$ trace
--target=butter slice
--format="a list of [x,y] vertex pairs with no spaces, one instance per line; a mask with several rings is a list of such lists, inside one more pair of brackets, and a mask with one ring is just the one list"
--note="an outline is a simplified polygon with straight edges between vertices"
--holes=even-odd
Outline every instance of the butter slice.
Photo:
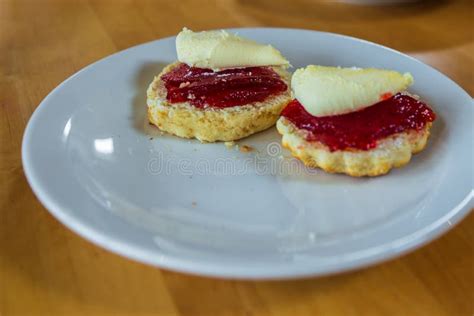
[[314,65],[310,65],[305,68],[297,69],[293,75],[291,81],[293,92],[295,97],[309,113],[315,116],[326,116],[342,114],[359,110],[377,103],[386,97],[405,90],[410,85],[414,82],[412,75],[409,73],[402,74],[395,71],[371,68],[362,69],[360,68],[350,68],[330,67]]
[[263,45],[247,39],[242,38],[234,34],[230,34],[224,30],[212,31],[194,32],[185,28],[177,35],[176,42],[176,48],[179,61],[193,67],[208,68],[215,70],[226,68],[236,68],[254,66],[289,66],[289,62],[283,57],[279,51],[270,45]]

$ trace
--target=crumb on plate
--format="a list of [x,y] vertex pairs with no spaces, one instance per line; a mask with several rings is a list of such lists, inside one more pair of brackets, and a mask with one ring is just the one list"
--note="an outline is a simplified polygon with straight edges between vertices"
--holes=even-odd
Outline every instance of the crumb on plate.
[[224,141],[224,145],[229,149],[232,148],[237,144],[233,141],[227,141],[225,143]]
[[245,153],[246,153],[254,151],[254,148],[248,145],[243,145],[239,146],[239,151]]

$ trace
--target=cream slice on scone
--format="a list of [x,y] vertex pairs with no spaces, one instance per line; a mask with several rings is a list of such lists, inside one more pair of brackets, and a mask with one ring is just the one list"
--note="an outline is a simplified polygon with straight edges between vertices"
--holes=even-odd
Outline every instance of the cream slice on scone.
[[292,77],[291,83],[293,91],[295,97],[309,113],[315,116],[326,116],[337,115],[356,111],[377,103],[388,95],[394,95],[399,92],[406,90],[414,81],[412,75],[409,73],[402,74],[398,72],[390,70],[370,68],[351,68],[331,67],[315,65],[310,65],[304,68],[297,69]]
[[224,30],[194,32],[185,28],[177,35],[176,42],[176,48],[178,60],[179,61],[193,67],[208,68],[215,70],[230,68],[257,66],[276,66],[289,67],[289,61],[283,57],[281,53],[271,45],[264,45],[248,39],[243,38],[235,34],[231,34]]
[[[278,50],[271,46],[258,43],[227,32],[223,30],[215,31],[194,32],[185,28],[178,35],[176,39],[176,48],[178,61],[169,65],[153,80],[147,91],[148,118],[150,122],[163,131],[185,138],[195,138],[203,142],[232,141],[248,136],[273,126],[278,119],[282,109],[291,100],[290,75],[287,70],[289,63]],[[267,93],[264,98],[241,104],[219,107],[206,104],[200,107],[199,100],[207,100],[205,95],[197,96],[190,92],[187,99],[176,101],[169,98],[169,91],[166,85],[167,76],[185,65],[191,69],[202,69],[212,75],[220,76],[224,72],[218,84],[225,89],[226,85],[231,85],[226,76],[236,71],[243,71],[238,75],[244,78],[250,77],[252,93],[267,79],[258,77],[258,71],[251,71],[264,66],[266,75],[270,75],[271,79],[278,82],[279,90],[274,93]],[[185,89],[207,83],[209,76],[200,81],[188,82],[184,81],[177,89]],[[246,88],[234,95],[234,101],[249,99],[241,99],[240,92],[244,93]],[[209,86],[211,91],[214,86]]]
[[[319,122],[323,120],[330,123],[333,118],[335,124],[346,115],[350,115],[351,119],[363,114],[380,102],[391,98],[399,93],[406,94],[406,90],[414,81],[412,75],[408,73],[403,74],[395,71],[371,68],[363,69],[354,67],[350,68],[332,67],[312,65],[296,70],[292,78],[292,88],[295,99],[307,113],[307,117],[312,117]],[[410,161],[412,154],[422,151],[426,145],[430,132],[432,120],[426,122],[421,128],[406,129],[401,132],[397,132],[377,140],[376,147],[367,149],[354,148],[332,149],[324,141],[324,136],[315,135],[307,129],[297,127],[285,114],[285,109],[277,123],[277,129],[282,136],[282,144],[291,151],[294,156],[310,167],[317,167],[332,173],[343,173],[353,176],[378,176],[386,173],[395,167],[403,166]],[[357,115],[351,115],[357,111]],[[355,128],[354,133],[359,132]]]

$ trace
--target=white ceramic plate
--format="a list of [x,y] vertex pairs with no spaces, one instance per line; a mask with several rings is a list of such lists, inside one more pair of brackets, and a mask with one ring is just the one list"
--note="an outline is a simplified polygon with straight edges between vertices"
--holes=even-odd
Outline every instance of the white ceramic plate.
[[280,140],[274,128],[239,142],[256,148],[255,152],[245,153],[226,148],[222,143],[204,144],[159,133],[145,122],[145,91],[148,84],[164,65],[175,60],[174,38],[167,38],[128,49],[92,64],[65,81],[46,97],[30,119],[24,135],[22,153],[24,169],[33,191],[48,210],[69,228],[85,238],[111,251],[136,260],[168,269],[213,276],[243,278],[284,278],[328,274],[365,266],[400,255],[434,239],[462,219],[473,206],[473,109],[471,97],[451,80],[436,70],[414,59],[388,48],[350,37],[304,30],[255,28],[236,30],[240,35],[277,46],[296,68],[311,64],[388,68],[412,73],[416,81],[411,90],[432,105],[438,115],[427,149],[414,157],[410,164],[383,177],[358,179],[305,168],[278,145]]

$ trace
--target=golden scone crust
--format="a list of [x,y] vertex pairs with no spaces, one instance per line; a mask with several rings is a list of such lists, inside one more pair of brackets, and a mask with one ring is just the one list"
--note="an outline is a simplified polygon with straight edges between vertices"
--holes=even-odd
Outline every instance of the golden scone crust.
[[166,132],[185,138],[196,138],[202,142],[231,141],[240,139],[273,126],[278,119],[281,111],[291,100],[291,94],[289,84],[290,75],[283,67],[271,67],[278,73],[288,86],[287,91],[268,98],[263,102],[257,102],[242,106],[238,106],[220,109],[214,108],[199,109],[187,102],[170,104],[166,99],[167,92],[161,77],[180,64],[175,63],[167,66],[151,83],[147,91],[148,118],[151,123]]
[[358,177],[363,176],[376,176],[385,174],[395,167],[400,167],[406,164],[410,161],[412,154],[422,151],[425,147],[430,134],[431,123],[429,123],[420,131],[412,130],[392,135],[379,141],[375,149],[367,150],[349,150],[335,151],[331,152],[326,145],[316,141],[307,141],[305,137],[306,131],[298,128],[285,118],[281,117],[277,123],[277,129],[282,136],[282,145],[290,150],[295,157],[299,159],[306,165],[310,167],[318,167],[330,173],[344,173],[349,175]]

